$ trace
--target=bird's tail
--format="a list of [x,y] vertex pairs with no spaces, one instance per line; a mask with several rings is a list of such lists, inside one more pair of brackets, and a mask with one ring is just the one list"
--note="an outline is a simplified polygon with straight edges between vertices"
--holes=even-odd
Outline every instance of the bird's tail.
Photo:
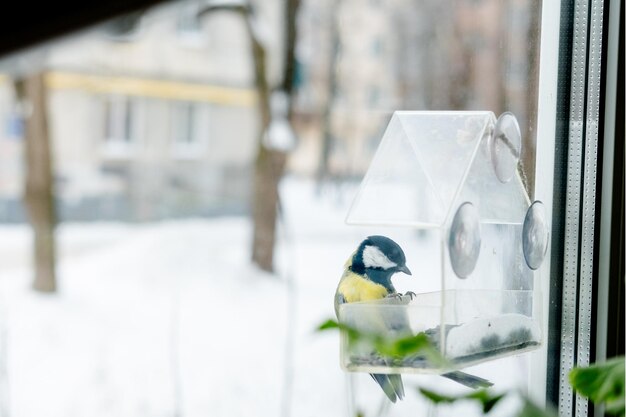
[[401,377],[400,375],[392,374],[370,374],[375,381],[379,384],[390,401],[394,403],[399,399],[402,400],[404,397],[404,389]]
[[442,375],[442,376],[473,389],[481,388],[485,388],[492,387],[493,383],[485,379],[469,374],[459,371],[454,371]]

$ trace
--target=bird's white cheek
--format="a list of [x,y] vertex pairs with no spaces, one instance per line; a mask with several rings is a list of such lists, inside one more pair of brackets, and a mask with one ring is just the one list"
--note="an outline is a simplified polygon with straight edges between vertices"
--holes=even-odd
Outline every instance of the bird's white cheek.
[[391,261],[378,247],[374,246],[366,246],[363,251],[363,262],[365,266],[369,268],[374,267],[386,269],[389,269],[397,266],[397,264]]

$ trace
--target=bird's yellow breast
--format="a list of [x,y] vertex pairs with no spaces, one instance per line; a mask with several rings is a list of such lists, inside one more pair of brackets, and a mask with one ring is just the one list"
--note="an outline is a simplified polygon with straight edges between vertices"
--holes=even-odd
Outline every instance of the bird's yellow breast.
[[343,295],[345,301],[349,303],[353,302],[374,300],[383,298],[388,295],[388,290],[384,287],[348,270],[345,273],[338,287],[338,292]]

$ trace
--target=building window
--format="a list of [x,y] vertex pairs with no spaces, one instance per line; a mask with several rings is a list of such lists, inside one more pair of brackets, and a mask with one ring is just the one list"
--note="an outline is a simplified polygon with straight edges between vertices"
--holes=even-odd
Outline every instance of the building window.
[[171,105],[171,113],[170,134],[172,147],[174,156],[182,158],[196,158],[200,156],[202,150],[201,129],[204,117],[201,106],[196,103],[190,102],[173,102]]
[[5,138],[13,140],[19,140],[23,138],[24,132],[24,120],[20,113],[15,111],[8,114],[5,119]]
[[206,39],[206,35],[202,28],[202,23],[199,17],[197,7],[189,6],[191,7],[182,8],[177,17],[176,24],[176,30],[179,41],[185,46],[200,47],[204,45]]
[[177,24],[177,28],[178,32],[182,34],[187,33],[197,33],[201,31],[201,24],[199,19],[194,9],[188,9],[181,11],[178,17]]
[[193,104],[183,102],[181,103],[174,103],[172,107],[172,136],[173,140],[176,145],[186,145],[194,143],[195,139],[194,135],[195,131],[194,121],[195,123],[195,109]]
[[106,153],[117,154],[124,154],[129,151],[136,140],[135,126],[136,112],[135,102],[128,97],[120,96],[113,96],[106,99],[104,103],[104,144]]
[[106,37],[112,41],[119,42],[131,42],[136,40],[141,30],[141,21],[144,13],[140,11],[122,16],[115,19],[104,24],[102,29]]
[[383,40],[379,37],[375,37],[371,42],[371,50],[372,56],[376,57],[380,57],[382,55],[383,49]]
[[371,108],[375,108],[379,106],[381,93],[379,88],[376,86],[372,86],[369,88],[368,95],[368,99],[369,107]]

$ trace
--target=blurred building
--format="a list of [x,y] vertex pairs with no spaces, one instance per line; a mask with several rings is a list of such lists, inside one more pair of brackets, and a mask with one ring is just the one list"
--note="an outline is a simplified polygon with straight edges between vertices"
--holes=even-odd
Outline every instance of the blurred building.
[[[169,5],[138,16],[128,16],[53,47],[45,57],[50,121],[59,203],[63,219],[151,219],[182,215],[202,215],[243,212],[247,207],[250,170],[256,147],[258,125],[249,42],[241,16],[222,11],[198,19],[201,0]],[[490,110],[498,114],[510,110],[518,117],[524,136],[523,157],[526,173],[534,171],[534,136],[538,37],[530,28],[538,27],[540,0],[396,0],[388,1],[340,0],[301,0],[297,24],[297,88],[295,126],[300,143],[290,156],[288,172],[338,178],[361,177],[367,168],[393,110]],[[10,76],[0,80],[0,220],[16,220],[23,217],[20,201],[22,183],[20,110],[14,103]],[[255,2],[260,34],[268,47],[268,71],[271,86],[280,84],[282,64],[282,2]]]
[[[541,5],[539,0],[410,0],[376,1],[348,0],[303,0],[299,29],[300,42],[298,52],[304,75],[297,103],[299,132],[303,143],[292,159],[299,168],[305,166],[306,154],[315,153],[318,162],[326,158],[326,175],[333,177],[361,176],[365,172],[392,112],[396,110],[490,110],[497,114],[511,110],[517,116],[524,135],[524,150],[532,152],[524,157],[526,173],[534,170],[535,119],[533,108],[536,98],[537,55],[539,38],[532,29],[537,27]],[[308,173],[314,173],[324,163],[308,163]]]
[[[250,169],[256,150],[258,121],[248,34],[241,17],[232,12],[222,11],[198,17],[203,2],[182,2],[138,15],[124,17],[53,46],[46,52],[44,65],[48,98],[49,130],[51,134],[58,206],[63,219],[83,220],[100,219],[151,220],[165,217],[243,212],[247,209]],[[23,179],[21,110],[15,102],[11,78],[5,75],[0,82],[0,221],[18,221],[24,217],[20,203]],[[263,34],[269,53],[268,66],[270,77],[276,80],[280,69],[280,29]],[[267,28],[278,27],[279,11],[277,2],[267,2],[259,10],[260,19]]]

